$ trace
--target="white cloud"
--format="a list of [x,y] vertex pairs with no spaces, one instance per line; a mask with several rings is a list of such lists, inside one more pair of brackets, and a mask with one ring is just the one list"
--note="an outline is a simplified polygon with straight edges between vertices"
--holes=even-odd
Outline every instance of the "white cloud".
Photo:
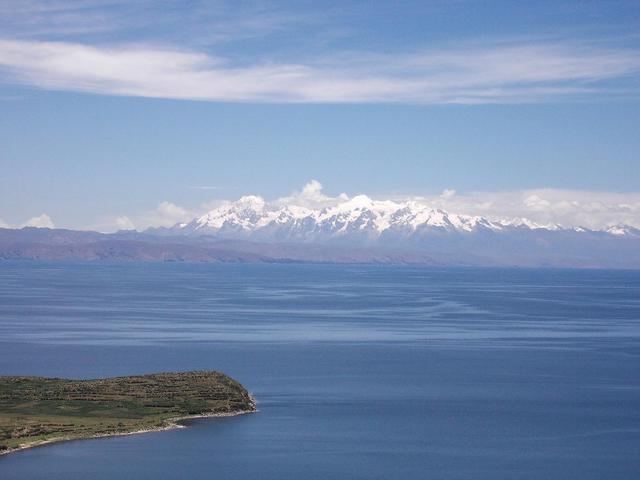
[[49,228],[56,228],[51,218],[46,214],[42,214],[31,218],[22,224],[21,227],[28,227]]
[[537,195],[533,194],[526,197],[523,201],[524,205],[531,211],[543,211],[548,210],[551,205],[550,202],[544,199]]
[[278,205],[294,205],[312,209],[316,209],[334,205],[342,201],[346,201],[350,198],[343,192],[335,198],[324,194],[322,185],[319,181],[312,179],[303,186],[302,190],[295,192],[290,196],[277,199],[274,203]]
[[101,232],[108,232],[116,230],[144,230],[151,227],[171,227],[180,222],[186,222],[193,219],[198,213],[165,200],[152,210],[147,210],[136,214],[119,216],[97,227]]
[[162,201],[156,209],[143,217],[143,223],[147,226],[172,226],[179,222],[187,221],[193,218],[193,213],[168,201]]
[[472,192],[464,194],[414,197],[415,199],[435,208],[439,208],[454,213],[486,216],[493,219],[516,218],[526,218],[541,224],[559,224],[566,227],[582,226],[589,228],[598,229],[617,224],[626,224],[640,228],[640,193],[625,193],[603,192],[557,189],[534,189],[508,192]]
[[599,48],[570,44],[497,44],[474,47],[464,46],[403,54],[335,54],[331,58],[299,63],[256,62],[247,65],[198,52],[136,45],[98,46],[76,43],[21,40],[0,40],[0,63],[5,81],[48,89],[101,94],[213,101],[266,102],[296,103],[397,102],[430,104],[459,103],[463,104],[531,102],[575,97],[582,94],[603,95],[609,93],[623,94],[625,90],[611,91],[599,81],[635,75],[640,71],[640,53],[632,50]]
[[202,203],[200,207],[201,207],[198,211],[202,214],[226,204],[231,203],[227,200],[217,199],[213,199],[206,202]]
[[151,227],[171,227],[177,223],[192,220],[200,211],[194,211],[183,208],[171,202],[163,201],[155,209],[138,212],[132,212],[127,214],[115,215],[104,217],[97,223],[83,227],[88,230],[93,230],[106,233],[111,233],[120,230],[136,230],[141,231]]
[[131,230],[135,229],[135,225],[134,224],[130,219],[129,217],[125,216],[120,216],[115,219],[115,223],[117,227],[118,230]]
[[448,198],[453,197],[456,193],[457,192],[453,189],[445,189],[441,194],[442,197],[444,198]]
[[143,230],[152,227],[170,227],[178,223],[192,220],[198,213],[187,209],[168,201],[162,201],[155,209],[142,212],[136,215],[128,216],[121,216],[116,219],[116,224],[119,229],[128,229],[135,228],[139,230]]

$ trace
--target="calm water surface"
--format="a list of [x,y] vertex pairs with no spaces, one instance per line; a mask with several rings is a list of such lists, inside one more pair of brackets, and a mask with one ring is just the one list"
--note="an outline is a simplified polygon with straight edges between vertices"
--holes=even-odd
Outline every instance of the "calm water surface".
[[395,478],[418,479],[635,479],[640,471],[640,272],[491,269],[446,269],[376,266],[130,264],[0,263],[0,373],[81,378],[196,369],[220,369],[240,380],[258,398],[260,413],[233,418],[191,421],[190,428],[142,435],[72,442],[28,450],[0,458],[0,479],[211,479],[280,479]]

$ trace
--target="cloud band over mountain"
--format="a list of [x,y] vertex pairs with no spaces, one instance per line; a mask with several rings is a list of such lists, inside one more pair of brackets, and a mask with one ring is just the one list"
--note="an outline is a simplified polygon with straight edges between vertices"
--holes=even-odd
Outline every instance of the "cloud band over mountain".
[[[538,225],[558,225],[565,228],[582,227],[595,230],[603,230],[616,225],[628,225],[640,229],[640,193],[594,192],[557,189],[537,189],[500,192],[475,192],[459,193],[452,189],[447,189],[440,194],[432,195],[374,195],[371,201],[377,204],[395,205],[396,209],[407,202],[429,209],[438,209],[454,215],[480,216],[492,221],[511,221],[516,218]],[[156,209],[143,212],[127,212],[102,225],[90,227],[102,231],[136,228],[140,230],[150,227],[170,227],[178,223],[185,223],[219,208],[232,206],[235,202],[230,200],[215,200],[194,208],[182,207],[168,201],[161,202]],[[322,184],[316,180],[311,180],[299,190],[287,196],[271,200],[254,195],[245,196],[263,205],[266,210],[276,210],[285,207],[299,211],[318,211],[346,204],[356,196],[343,193],[333,196],[324,192]]]

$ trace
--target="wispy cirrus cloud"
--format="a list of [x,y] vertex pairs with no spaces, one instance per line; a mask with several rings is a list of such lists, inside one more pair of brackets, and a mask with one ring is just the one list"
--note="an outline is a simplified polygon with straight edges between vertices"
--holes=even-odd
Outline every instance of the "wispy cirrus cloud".
[[563,44],[502,43],[477,47],[458,46],[403,54],[373,54],[351,53],[296,63],[257,61],[248,64],[195,51],[135,45],[99,46],[77,43],[0,39],[0,73],[3,81],[46,89],[112,95],[226,102],[323,103],[373,103],[466,104],[534,102],[575,98],[581,95],[635,95],[634,90],[624,88],[625,81],[636,81],[640,70],[640,52],[621,48],[597,48],[569,43]]
[[[132,22],[135,17],[122,15],[120,9],[132,3],[119,0],[78,0],[71,2],[60,0],[5,0],[0,3],[0,27],[5,34],[23,38],[33,38],[45,36],[80,35],[102,33],[121,29]],[[141,2],[140,5],[148,2]]]
[[71,2],[64,0],[3,0],[0,4],[0,30],[7,36],[24,39],[94,39],[108,38],[112,35],[133,37],[140,41],[147,39],[175,40],[193,45],[205,45],[259,38],[304,25],[321,23],[322,11],[316,10],[305,13],[304,8],[286,10],[270,2],[257,1],[240,3],[229,0],[195,0],[188,2],[181,0],[77,0]]

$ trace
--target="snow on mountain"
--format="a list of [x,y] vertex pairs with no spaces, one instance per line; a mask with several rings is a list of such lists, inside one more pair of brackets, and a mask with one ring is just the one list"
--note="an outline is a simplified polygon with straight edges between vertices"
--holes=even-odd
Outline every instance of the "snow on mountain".
[[500,223],[505,226],[520,227],[532,230],[538,230],[538,229],[555,231],[553,230],[560,230],[563,228],[557,224],[542,224],[534,222],[526,218],[518,217],[520,218],[513,218],[509,220],[501,220]]
[[[365,195],[342,199],[331,206],[315,209],[293,204],[283,204],[265,201],[262,197],[250,195],[233,202],[227,202],[188,223],[178,224],[171,228],[172,233],[195,235],[214,235],[224,238],[241,238],[261,240],[296,241],[311,241],[355,238],[375,241],[380,238],[405,239],[419,238],[425,235],[441,233],[466,234],[482,232],[539,231],[570,231],[575,233],[592,232],[587,229],[578,227],[565,229],[558,224],[539,224],[524,218],[502,219],[490,219],[480,216],[453,214],[417,201],[407,201],[375,200]],[[618,236],[638,236],[640,230],[624,225],[617,225],[604,230],[606,234]]]
[[616,236],[623,236],[640,237],[640,229],[635,228],[627,225],[614,225],[616,226],[611,226],[606,229],[605,232]]

